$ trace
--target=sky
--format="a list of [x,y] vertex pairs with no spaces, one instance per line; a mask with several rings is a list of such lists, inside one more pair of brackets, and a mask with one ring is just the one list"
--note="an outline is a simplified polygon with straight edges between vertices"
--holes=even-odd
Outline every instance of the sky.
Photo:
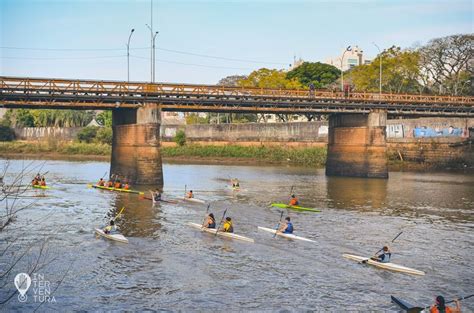
[[0,75],[6,76],[115,80],[127,81],[127,56],[126,45],[131,29],[135,29],[130,41],[130,81],[150,81],[150,31],[145,24],[150,24],[153,11],[153,29],[160,32],[156,38],[156,82],[207,84],[216,84],[221,78],[231,75],[245,75],[261,67],[287,69],[295,56],[306,61],[316,62],[340,55],[343,48],[349,45],[361,47],[368,59],[374,58],[378,51],[373,42],[383,49],[394,45],[407,48],[426,43],[433,38],[462,33],[473,33],[473,0],[379,0],[315,1],[225,0],[167,0],[0,0]]

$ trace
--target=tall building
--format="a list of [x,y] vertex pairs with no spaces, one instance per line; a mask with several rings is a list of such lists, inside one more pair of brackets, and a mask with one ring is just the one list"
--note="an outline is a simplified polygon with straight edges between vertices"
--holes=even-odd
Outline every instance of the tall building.
[[363,51],[357,45],[352,47],[351,47],[350,51],[346,51],[344,54],[345,49],[341,51],[340,55],[329,59],[327,59],[325,63],[332,65],[341,70],[341,59],[343,56],[342,63],[342,70],[345,71],[350,69],[356,66],[364,64],[370,64],[370,60],[366,60],[364,56]]

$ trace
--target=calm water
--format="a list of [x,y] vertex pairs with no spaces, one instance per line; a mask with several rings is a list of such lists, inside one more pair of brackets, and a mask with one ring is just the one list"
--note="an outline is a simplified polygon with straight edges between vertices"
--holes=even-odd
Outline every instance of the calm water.
[[[39,248],[46,237],[49,241],[41,257],[42,265],[35,272],[43,275],[50,284],[56,303],[44,303],[38,311],[93,310],[250,311],[311,310],[333,312],[352,310],[357,311],[396,312],[398,308],[389,302],[391,294],[419,304],[431,304],[434,295],[443,294],[449,298],[473,293],[474,279],[472,266],[474,214],[474,175],[470,173],[390,173],[389,180],[337,178],[326,178],[324,170],[307,168],[195,165],[164,165],[165,197],[172,198],[181,197],[185,186],[194,190],[196,198],[207,200],[219,221],[225,208],[234,221],[236,233],[256,239],[254,244],[215,237],[186,226],[187,221],[201,223],[207,206],[187,203],[153,205],[148,201],[139,199],[138,195],[117,193],[87,188],[86,184],[95,181],[109,169],[109,163],[97,162],[35,161],[33,165],[49,172],[47,176],[52,188],[47,191],[28,191],[20,203],[32,203],[32,207],[19,213],[16,221],[0,234],[0,253],[9,247],[6,253],[0,254],[0,276],[31,244],[31,249],[15,266],[11,276],[0,278],[0,302],[14,292],[13,278],[18,272],[29,271],[39,253]],[[290,212],[297,234],[316,240],[315,244],[276,238],[270,234],[257,231],[257,226],[274,227],[280,218],[280,212],[267,206],[273,201],[286,201],[292,185],[304,206],[321,208],[324,213],[306,213]],[[401,231],[402,235],[392,244],[393,262],[427,272],[423,277],[385,271],[344,259],[341,254],[347,252],[368,257]],[[108,212],[116,212],[123,206],[127,207],[118,222],[123,234],[131,240],[128,245],[95,238],[92,230],[107,221],[105,217]],[[31,286],[26,303],[19,303],[16,293],[0,310],[22,312],[35,309],[34,291]],[[239,177],[244,191],[234,194],[227,187],[229,177]],[[28,161],[11,161],[7,183]],[[474,301],[470,299],[461,303],[467,312],[474,311]],[[0,211],[3,215],[4,206],[2,202]]]

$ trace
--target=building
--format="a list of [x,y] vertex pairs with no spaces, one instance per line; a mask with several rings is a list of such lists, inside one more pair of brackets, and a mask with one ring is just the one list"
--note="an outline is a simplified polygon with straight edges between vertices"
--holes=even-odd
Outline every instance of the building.
[[370,64],[371,60],[366,60],[363,53],[363,49],[362,51],[357,45],[350,48],[350,51],[342,50],[339,56],[327,59],[325,63],[332,65],[341,70],[341,59],[343,56],[342,65],[342,71],[346,71],[356,66],[364,64]]

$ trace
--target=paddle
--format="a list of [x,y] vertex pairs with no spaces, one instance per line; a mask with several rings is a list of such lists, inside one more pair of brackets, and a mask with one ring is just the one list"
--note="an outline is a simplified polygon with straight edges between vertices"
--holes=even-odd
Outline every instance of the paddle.
[[[403,232],[402,230],[401,232],[396,235],[392,240],[391,242],[393,243]],[[364,264],[368,262],[371,258],[367,258],[369,259],[364,260],[363,259],[360,263]],[[373,256],[374,257],[380,252],[384,249],[382,248],[378,250]]]
[[276,228],[276,230],[273,236],[273,238],[275,238],[281,223],[282,217],[284,212],[282,209],[279,222]]
[[210,203],[209,203],[206,210],[206,215],[203,221],[202,225],[204,225],[204,224],[206,221],[208,215],[207,215],[209,211],[210,205]]
[[115,221],[121,214],[125,208],[126,207],[122,207],[122,208],[119,213],[115,216],[113,220]]
[[226,208],[223,214],[222,218],[217,228],[216,227],[216,231],[215,236],[217,236],[217,234],[222,223],[225,217],[227,210]]
[[185,199],[186,197],[187,185],[185,183],[184,197]]
[[[426,306],[424,307],[411,307],[405,310],[410,313],[417,313],[427,309],[429,309],[432,307],[430,306]],[[447,301],[444,303],[447,304],[452,303],[456,301],[461,301],[469,298],[474,297],[474,293],[470,295],[458,298],[453,300]],[[392,302],[393,300],[393,295],[392,297]]]

